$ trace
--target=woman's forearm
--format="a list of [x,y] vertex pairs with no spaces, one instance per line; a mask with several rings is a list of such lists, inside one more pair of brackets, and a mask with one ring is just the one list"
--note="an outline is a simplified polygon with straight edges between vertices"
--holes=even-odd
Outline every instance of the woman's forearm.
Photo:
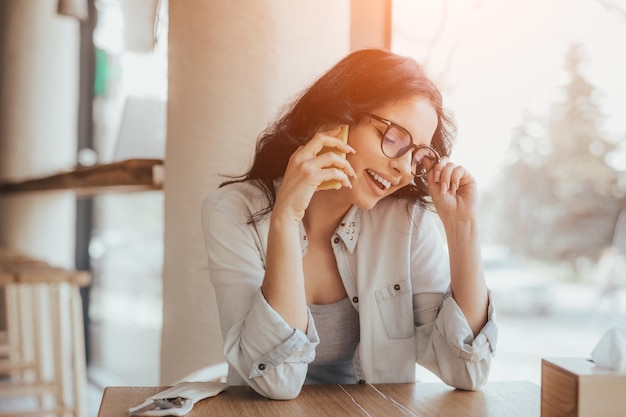
[[290,218],[284,219],[275,212],[270,222],[270,230],[268,236],[268,243],[265,275],[262,286],[262,291],[267,301],[278,314],[291,326],[306,332],[308,324],[308,317],[306,309],[306,300],[299,229],[299,224]]
[[475,221],[459,222],[446,228],[450,260],[451,280],[451,287],[455,300],[463,312],[474,334],[478,334],[487,321],[488,297],[488,292],[484,277],[478,232],[478,227]]

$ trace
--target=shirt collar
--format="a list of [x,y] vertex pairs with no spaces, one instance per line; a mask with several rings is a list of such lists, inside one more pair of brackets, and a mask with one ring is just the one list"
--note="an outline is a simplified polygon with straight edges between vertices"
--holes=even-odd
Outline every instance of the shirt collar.
[[361,210],[357,206],[352,206],[346,214],[335,232],[343,241],[350,253],[353,253],[356,247],[360,230],[361,214]]
[[[335,233],[343,242],[350,253],[353,253],[356,247],[360,229],[361,215],[362,211],[356,206],[352,206],[348,211],[337,228]],[[303,223],[304,222],[300,222],[299,226],[301,243],[302,255],[305,256],[308,246],[308,240]]]

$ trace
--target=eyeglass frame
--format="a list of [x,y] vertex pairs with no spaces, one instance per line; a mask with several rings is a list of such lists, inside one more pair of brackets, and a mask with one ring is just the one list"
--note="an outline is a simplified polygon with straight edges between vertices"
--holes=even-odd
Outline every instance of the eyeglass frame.
[[[434,153],[436,160],[432,167],[426,171],[419,174],[410,173],[416,178],[421,178],[427,175],[439,163],[441,158],[437,151],[430,146],[424,145],[418,145],[413,142],[412,136],[408,130],[393,122],[371,113],[367,113],[370,117],[386,125],[387,126],[384,132],[382,132],[381,145],[381,151],[388,159],[396,159],[406,155],[407,152],[411,151],[415,152],[421,149],[428,149]],[[384,150],[384,138],[392,127],[398,128],[406,133],[410,139],[410,145],[401,153],[392,157],[388,155]]]

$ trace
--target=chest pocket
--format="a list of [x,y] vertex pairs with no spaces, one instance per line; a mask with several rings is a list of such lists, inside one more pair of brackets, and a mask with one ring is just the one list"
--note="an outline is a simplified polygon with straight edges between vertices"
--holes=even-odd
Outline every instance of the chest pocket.
[[385,288],[376,290],[375,295],[378,306],[384,327],[388,337],[393,338],[405,338],[412,337],[415,331],[413,321],[412,296],[410,289],[409,281],[405,280],[391,285]]

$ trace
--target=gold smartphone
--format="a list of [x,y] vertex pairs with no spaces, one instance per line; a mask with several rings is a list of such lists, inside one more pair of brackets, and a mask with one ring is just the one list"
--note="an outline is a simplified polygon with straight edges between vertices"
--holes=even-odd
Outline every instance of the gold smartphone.
[[[316,189],[319,190],[338,189],[342,187],[342,182],[335,180],[329,180],[321,183]],[[342,125],[341,129],[337,135],[337,137],[345,143],[348,141],[348,137],[349,125],[345,124],[347,125]],[[320,155],[327,152],[334,152],[338,155],[344,158],[346,157],[346,153],[340,152],[335,148],[327,147],[323,147],[321,151],[317,154]]]

